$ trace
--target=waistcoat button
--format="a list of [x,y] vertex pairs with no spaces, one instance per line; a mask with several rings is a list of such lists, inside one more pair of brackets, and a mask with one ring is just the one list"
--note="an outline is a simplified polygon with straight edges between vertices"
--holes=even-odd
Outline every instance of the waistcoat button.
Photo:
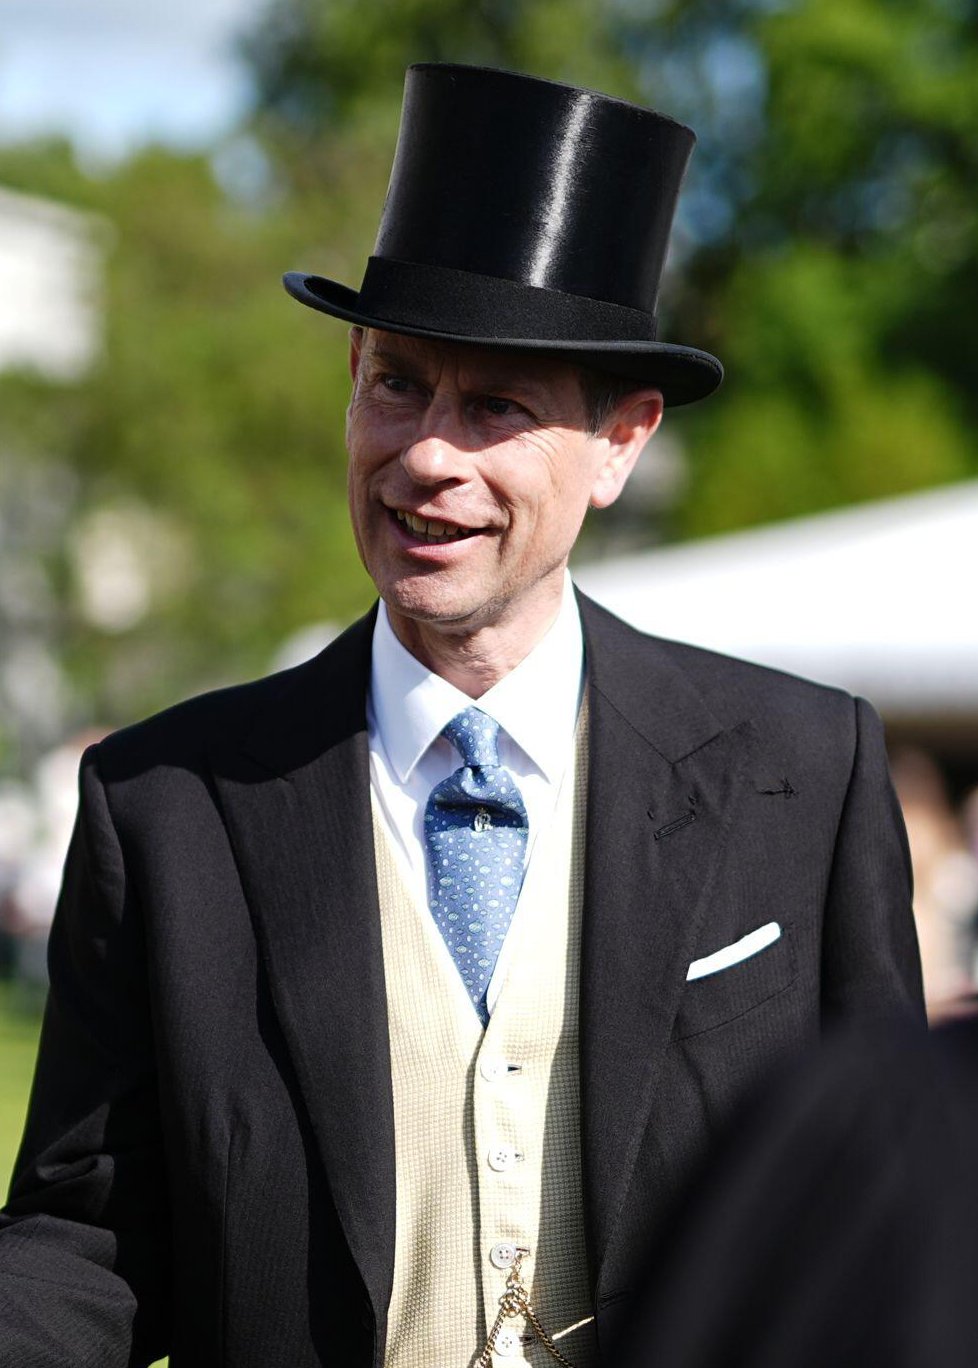
[[513,1356],[520,1352],[521,1346],[521,1340],[517,1331],[510,1328],[503,1328],[497,1335],[494,1346],[494,1352],[507,1357]]
[[510,1242],[498,1242],[491,1247],[490,1254],[490,1260],[495,1268],[503,1270],[511,1267],[516,1260],[516,1245]]
[[487,1155],[488,1164],[494,1171],[501,1172],[508,1171],[517,1161],[517,1153],[512,1147],[504,1144],[499,1144],[491,1147]]

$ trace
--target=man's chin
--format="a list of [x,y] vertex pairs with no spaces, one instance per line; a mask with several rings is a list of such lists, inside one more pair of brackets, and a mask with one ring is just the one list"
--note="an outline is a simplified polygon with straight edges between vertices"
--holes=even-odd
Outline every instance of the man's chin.
[[392,619],[403,619],[407,622],[436,628],[443,627],[447,632],[473,630],[488,624],[492,618],[492,608],[483,601],[474,602],[466,596],[457,596],[429,587],[411,585],[382,589],[381,594]]

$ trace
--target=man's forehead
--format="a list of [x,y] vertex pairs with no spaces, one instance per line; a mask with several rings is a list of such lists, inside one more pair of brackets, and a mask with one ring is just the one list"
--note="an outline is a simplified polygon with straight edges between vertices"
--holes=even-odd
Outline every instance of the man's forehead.
[[395,362],[434,372],[451,370],[464,379],[477,382],[481,387],[494,384],[545,389],[569,387],[579,395],[581,374],[578,366],[552,353],[423,338],[370,329],[365,332],[364,354],[382,363]]

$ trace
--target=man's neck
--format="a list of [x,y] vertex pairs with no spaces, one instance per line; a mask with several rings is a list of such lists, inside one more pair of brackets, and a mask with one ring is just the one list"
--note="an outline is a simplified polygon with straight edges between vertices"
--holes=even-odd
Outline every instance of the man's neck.
[[501,620],[476,628],[463,624],[425,622],[407,617],[388,606],[390,624],[400,643],[424,666],[473,699],[478,699],[515,668],[545,636],[559,614],[562,599],[559,593],[556,598],[543,604],[533,613],[523,613],[513,621]]

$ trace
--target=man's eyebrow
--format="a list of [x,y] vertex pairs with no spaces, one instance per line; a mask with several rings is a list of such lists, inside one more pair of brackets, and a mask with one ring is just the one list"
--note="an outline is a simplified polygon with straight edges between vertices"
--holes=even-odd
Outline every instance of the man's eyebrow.
[[384,364],[404,368],[415,367],[417,363],[413,361],[409,354],[400,352],[378,345],[374,345],[367,354],[367,359],[379,361]]
[[523,397],[540,397],[547,392],[546,382],[531,375],[510,371],[493,372],[488,370],[480,374],[479,383],[472,387],[483,392],[501,391]]
[[[510,368],[495,370],[489,365],[482,363],[478,377],[464,384],[465,389],[472,392],[489,393],[499,390],[522,397],[540,397],[548,391],[547,378],[524,373]],[[377,345],[369,353],[371,359],[383,365],[416,375],[424,369],[423,361],[413,358],[410,352]]]

